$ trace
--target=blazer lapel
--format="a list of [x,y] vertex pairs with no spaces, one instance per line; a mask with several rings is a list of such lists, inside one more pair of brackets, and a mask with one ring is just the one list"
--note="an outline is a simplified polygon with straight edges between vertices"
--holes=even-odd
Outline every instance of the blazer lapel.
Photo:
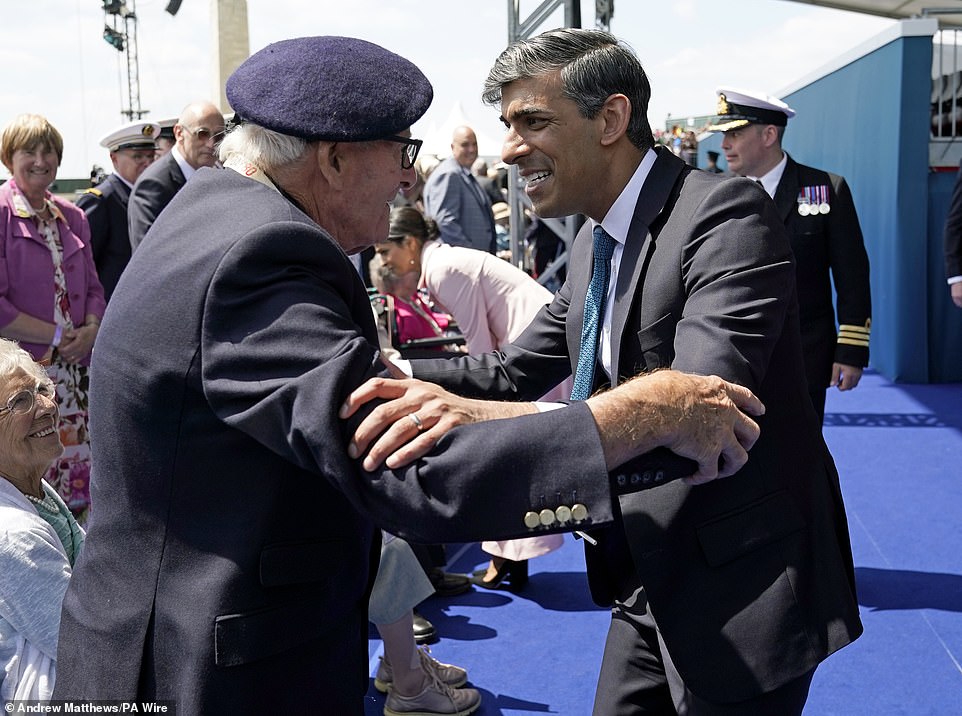
[[788,220],[792,211],[796,209],[797,203],[797,195],[799,183],[798,174],[798,164],[788,155],[787,163],[775,193],[774,201],[784,224]]
[[618,385],[620,349],[623,335],[628,316],[637,299],[636,291],[649,255],[653,248],[654,240],[650,232],[650,227],[664,208],[672,190],[685,166],[683,162],[668,151],[659,149],[657,159],[643,185],[629,229],[619,268],[611,326],[611,337],[612,355],[611,360],[612,386]]
[[474,199],[477,204],[483,209],[487,208],[482,197],[484,191],[478,182],[470,173],[460,169],[459,173],[462,181],[465,185],[469,193]]

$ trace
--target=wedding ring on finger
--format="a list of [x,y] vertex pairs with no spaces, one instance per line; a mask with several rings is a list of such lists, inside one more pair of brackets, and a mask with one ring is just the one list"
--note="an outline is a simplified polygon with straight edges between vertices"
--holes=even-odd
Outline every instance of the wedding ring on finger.
[[414,413],[409,413],[406,417],[412,421],[416,427],[419,432],[423,431],[424,427],[423,423],[419,417]]

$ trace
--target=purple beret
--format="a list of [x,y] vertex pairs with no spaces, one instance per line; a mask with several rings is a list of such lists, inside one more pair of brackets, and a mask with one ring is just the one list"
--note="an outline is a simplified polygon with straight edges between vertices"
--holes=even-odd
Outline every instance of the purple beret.
[[423,73],[411,62],[375,44],[355,38],[331,36],[318,36],[285,40],[269,45],[248,58],[226,81],[226,96],[231,106],[241,118],[280,133],[310,140],[343,141],[363,141],[381,138],[407,129],[425,113],[433,98],[433,88]]

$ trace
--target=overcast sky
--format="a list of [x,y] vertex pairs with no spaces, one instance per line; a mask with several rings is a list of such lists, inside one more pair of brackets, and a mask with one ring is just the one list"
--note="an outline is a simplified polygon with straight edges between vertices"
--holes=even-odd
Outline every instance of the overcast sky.
[[[711,114],[715,105],[714,87],[721,84],[762,89],[774,94],[892,25],[894,21],[783,0],[616,0],[610,30],[633,46],[649,75],[654,93],[648,115],[653,127],[662,127],[668,114],[681,121],[691,115]],[[414,128],[415,136],[423,136],[432,125],[441,125],[458,102],[478,132],[498,142],[502,132],[495,110],[482,105],[478,96],[485,75],[507,40],[507,0],[248,0],[251,52],[284,38],[320,34],[357,36],[381,45],[414,61],[435,85],[435,100],[429,112]],[[125,120],[120,111],[126,104],[126,65],[124,57],[103,40],[102,0],[31,0],[6,9],[0,29],[0,64],[4,69],[0,92],[0,126],[23,111],[45,114],[65,136],[65,150],[60,178],[87,177],[93,162],[109,169],[107,153],[97,145],[100,138]],[[184,0],[176,17],[164,12],[168,0],[137,0],[141,108],[150,110],[148,119],[175,117],[183,106],[194,99],[212,98],[210,0]],[[582,26],[594,26],[594,1],[582,2]],[[562,26],[564,16],[559,9],[543,29]],[[521,0],[523,17],[539,6],[537,0]]]

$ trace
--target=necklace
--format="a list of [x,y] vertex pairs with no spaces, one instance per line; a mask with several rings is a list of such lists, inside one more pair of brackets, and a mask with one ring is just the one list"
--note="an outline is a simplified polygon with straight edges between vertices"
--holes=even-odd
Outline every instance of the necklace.
[[27,499],[31,502],[35,504],[45,504],[48,506],[54,504],[51,500],[48,504],[48,497],[46,494],[41,498],[28,494],[24,493]]

